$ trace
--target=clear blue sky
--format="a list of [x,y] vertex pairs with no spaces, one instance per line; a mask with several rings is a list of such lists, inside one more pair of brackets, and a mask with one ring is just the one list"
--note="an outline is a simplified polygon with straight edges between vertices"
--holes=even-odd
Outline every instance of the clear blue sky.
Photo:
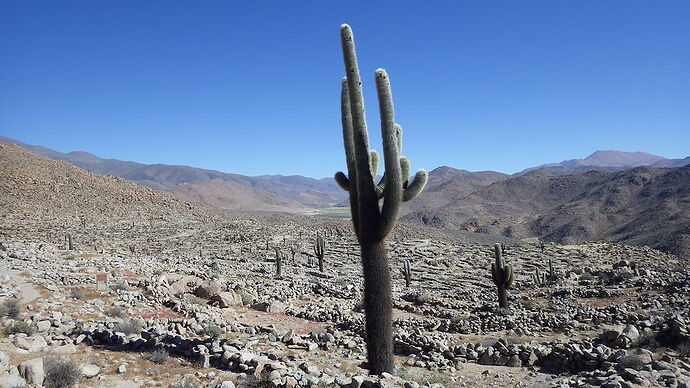
[[363,79],[373,148],[381,149],[373,73],[378,66],[389,70],[398,120],[405,130],[404,151],[416,169],[447,165],[462,169],[513,172],[542,163],[582,157],[598,149],[651,152],[670,158],[690,155],[690,0],[644,1],[356,1],[42,1],[4,0],[0,2],[0,134],[63,151],[84,150],[100,156],[149,163],[183,164],[251,175],[275,173],[325,177],[345,168],[339,114],[339,88],[343,69],[339,39],[340,23],[353,25]]

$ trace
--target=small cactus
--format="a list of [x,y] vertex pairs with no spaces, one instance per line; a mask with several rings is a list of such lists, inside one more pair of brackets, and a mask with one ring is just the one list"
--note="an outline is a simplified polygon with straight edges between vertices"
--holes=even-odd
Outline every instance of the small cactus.
[[540,268],[536,268],[534,274],[533,272],[532,278],[536,286],[542,286],[547,283],[547,278],[546,273],[541,273],[539,269]]
[[275,257],[276,269],[276,274],[279,278],[282,274],[282,263],[285,258],[286,258],[286,254],[281,251],[279,247],[274,247],[275,251],[276,259]]
[[508,304],[507,289],[511,287],[514,279],[514,275],[512,265],[506,264],[502,257],[503,250],[501,244],[494,244],[495,263],[492,263],[491,271],[494,284],[497,286],[499,302],[499,308],[507,308]]
[[319,270],[319,271],[323,273],[324,271],[324,267],[325,245],[325,241],[323,237],[319,234],[318,233],[314,247],[314,252],[318,260]]
[[72,237],[70,233],[67,233],[65,238],[66,240],[68,250],[74,250],[74,247]]
[[410,260],[405,260],[404,263],[403,271],[403,275],[405,279],[406,287],[408,288],[410,287],[411,279],[411,269]]

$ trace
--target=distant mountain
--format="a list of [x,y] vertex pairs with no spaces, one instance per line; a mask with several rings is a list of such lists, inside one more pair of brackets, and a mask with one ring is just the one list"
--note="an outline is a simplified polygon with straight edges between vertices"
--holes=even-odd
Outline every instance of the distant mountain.
[[656,162],[651,166],[655,167],[666,168],[676,167],[680,167],[688,165],[690,165],[690,156],[682,159],[666,159]]
[[[222,180],[239,184],[260,192],[264,192],[291,199],[295,203],[300,204],[299,208],[310,207],[322,207],[341,201],[346,195],[337,185],[333,179],[323,179],[319,180],[300,176],[290,176],[270,175],[254,177],[186,166],[158,164],[145,164],[128,161],[101,158],[87,152],[78,151],[66,153],[59,152],[40,146],[29,145],[10,138],[0,136],[0,141],[16,144],[20,146],[53,159],[67,162],[96,174],[117,176],[156,190],[178,193],[186,193],[187,197],[192,196],[191,190],[198,188],[202,191],[196,195],[201,198],[209,198],[209,191],[212,186],[220,189],[221,185],[189,186],[174,191],[175,186],[182,184],[191,184],[204,182],[212,180]],[[228,193],[217,193],[222,197]],[[269,197],[274,201],[277,197]]]
[[582,173],[593,170],[600,171],[619,171],[641,166],[670,167],[679,167],[690,163],[690,158],[682,159],[667,159],[663,157],[642,152],[604,151],[596,151],[584,159],[576,159],[563,161],[559,163],[546,164],[526,169],[515,174],[516,176],[523,175],[531,171],[539,169],[557,175],[564,175],[578,173]]
[[257,212],[281,212],[285,213],[296,212],[305,212],[309,209],[297,201],[271,193],[251,188],[235,182],[218,179],[214,179],[201,182],[177,185],[164,191],[169,192],[177,197],[193,202],[205,203],[217,207],[236,211]]
[[439,205],[420,196],[416,199],[419,210],[412,211],[403,217],[403,221],[481,233],[495,234],[516,238],[538,237],[548,241],[567,243],[601,239],[647,245],[680,255],[690,255],[690,165],[673,169],[646,167],[639,167],[618,172],[598,171],[558,176],[540,169],[515,177],[493,183],[464,196],[451,192],[437,194],[440,198],[455,197],[452,201]]
[[492,171],[471,172],[466,170],[455,169],[447,166],[443,166],[430,171],[427,185],[418,198],[413,201],[407,202],[403,204],[403,214],[437,208],[453,202],[467,195],[483,188],[492,183],[510,178],[510,175]]

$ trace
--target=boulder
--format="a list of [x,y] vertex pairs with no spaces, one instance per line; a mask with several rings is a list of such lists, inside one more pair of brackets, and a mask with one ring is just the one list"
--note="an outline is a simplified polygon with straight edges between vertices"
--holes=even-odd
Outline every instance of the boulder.
[[242,306],[242,301],[240,296],[233,291],[224,291],[226,292],[221,292],[214,296],[210,298],[211,304],[215,305],[221,308],[227,308],[233,306]]
[[210,299],[215,296],[219,294],[222,290],[222,283],[216,280],[212,280],[204,283],[200,285],[195,289],[194,294],[199,297],[206,299]]
[[90,364],[86,364],[82,366],[82,375],[86,377],[87,378],[92,378],[98,375],[100,371],[100,367],[96,365]]
[[259,303],[252,306],[255,310],[273,313],[284,313],[286,308],[285,304],[281,302],[273,300],[275,301]]

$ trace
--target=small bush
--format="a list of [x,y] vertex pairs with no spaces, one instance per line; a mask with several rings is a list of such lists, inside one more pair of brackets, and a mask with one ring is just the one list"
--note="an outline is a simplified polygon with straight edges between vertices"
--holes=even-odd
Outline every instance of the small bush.
[[510,315],[510,310],[507,308],[501,308],[499,307],[496,311],[497,315],[502,316],[506,316]]
[[124,281],[122,280],[110,286],[111,290],[116,291],[121,290],[125,291],[129,290],[129,286],[126,281]]
[[627,355],[622,357],[618,360],[618,364],[621,369],[630,368],[639,371],[643,368],[645,364],[639,356],[635,355]]
[[592,274],[588,272],[583,274],[579,276],[580,280],[592,281],[595,280],[595,276]]
[[215,325],[209,325],[204,327],[203,332],[204,335],[214,338],[220,337],[223,333],[222,329],[219,327]]
[[239,295],[241,297],[242,303],[244,306],[248,306],[253,304],[254,303],[254,299],[252,295],[246,292],[240,290]]
[[6,329],[6,334],[12,334],[23,333],[29,336],[33,335],[36,331],[36,327],[31,324],[27,322],[16,322]]
[[171,388],[199,388],[199,386],[191,382],[185,377],[183,377],[183,378],[172,385]]
[[160,348],[162,349],[156,349],[146,354],[145,358],[149,361],[158,364],[163,364],[167,361],[169,357],[169,352],[168,354],[167,350]]
[[85,295],[82,289],[80,288],[73,288],[70,293],[70,296],[75,299],[80,300],[84,299],[85,297]]
[[427,304],[427,303],[431,302],[432,298],[431,297],[428,293],[422,292],[424,293],[420,293],[415,299],[415,303],[419,305]]
[[466,321],[470,318],[469,317],[468,315],[454,315],[451,319],[451,323],[456,324],[457,324],[461,322]]
[[74,387],[80,380],[82,372],[81,367],[75,362],[69,359],[65,359],[54,356],[48,356],[43,359],[45,376],[44,385],[47,388],[67,388]]
[[14,298],[10,298],[3,301],[3,302],[0,306],[0,317],[6,317],[14,319],[18,318],[21,309],[18,300]]
[[119,332],[123,333],[127,335],[133,334],[137,334],[141,332],[143,328],[141,323],[137,320],[129,319],[131,320],[125,320],[117,324],[113,328],[113,332]]
[[185,299],[190,303],[203,306],[208,305],[209,301],[205,299],[191,294],[187,294],[186,296],[185,294]]
[[121,318],[123,317],[125,313],[125,309],[123,307],[119,306],[113,306],[109,308],[108,308],[104,311],[106,315],[107,315],[111,317]]
[[690,357],[690,341],[687,340],[680,343],[677,348],[678,350],[680,355],[684,357]]
[[525,309],[530,310],[534,309],[538,307],[536,303],[532,300],[525,300],[521,302],[522,305]]
[[656,350],[659,346],[656,336],[656,334],[652,329],[646,328],[641,331],[636,343],[637,347],[642,347],[651,350]]

